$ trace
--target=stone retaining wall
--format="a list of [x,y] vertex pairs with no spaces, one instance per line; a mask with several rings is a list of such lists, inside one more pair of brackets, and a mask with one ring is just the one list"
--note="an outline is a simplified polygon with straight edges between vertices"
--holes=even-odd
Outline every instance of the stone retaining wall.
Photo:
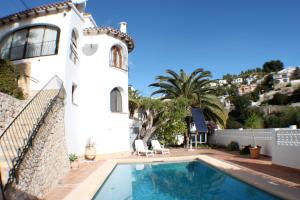
[[15,98],[11,96],[0,92],[0,135],[4,130],[5,128],[11,120],[15,118],[15,117],[21,110],[27,101],[25,100],[20,100]]
[[19,183],[15,184],[9,195],[11,199],[32,199],[32,197],[43,198],[47,192],[48,192],[57,184],[59,180],[67,174],[70,168],[69,160],[66,145],[64,127],[64,110],[63,103],[60,99],[50,112],[34,140],[33,145],[27,153],[20,167],[18,174]]

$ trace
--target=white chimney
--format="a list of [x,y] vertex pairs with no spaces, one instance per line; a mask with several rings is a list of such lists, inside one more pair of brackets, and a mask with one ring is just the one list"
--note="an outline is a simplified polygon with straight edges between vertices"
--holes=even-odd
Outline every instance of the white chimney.
[[126,28],[127,30],[127,22],[120,22],[120,24],[119,22],[120,26],[119,30],[124,33],[128,32],[127,31]]

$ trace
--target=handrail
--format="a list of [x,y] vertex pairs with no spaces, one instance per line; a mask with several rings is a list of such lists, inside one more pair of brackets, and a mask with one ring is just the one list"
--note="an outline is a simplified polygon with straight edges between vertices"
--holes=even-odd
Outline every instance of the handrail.
[[18,114],[9,124],[2,133],[0,137],[0,153],[2,150],[3,157],[5,158],[9,172],[8,177],[7,183],[12,182],[17,179],[16,173],[21,163],[32,144],[32,142],[47,115],[55,103],[56,99],[58,98],[61,93],[63,89],[63,81],[59,77],[55,75],[46,83],[44,87],[35,94],[26,104],[23,108]]
[[23,75],[28,78],[35,83],[38,83],[39,81],[39,80],[33,77],[26,74]]
[[28,103],[27,101],[27,103],[23,108],[18,114],[9,124],[3,132],[0,137],[0,139],[1,139],[3,135],[7,130],[22,113],[35,98],[40,94],[42,90],[46,88],[49,83],[55,78],[58,78],[61,82],[62,80],[56,75],[54,75],[43,87],[43,88],[36,93]]

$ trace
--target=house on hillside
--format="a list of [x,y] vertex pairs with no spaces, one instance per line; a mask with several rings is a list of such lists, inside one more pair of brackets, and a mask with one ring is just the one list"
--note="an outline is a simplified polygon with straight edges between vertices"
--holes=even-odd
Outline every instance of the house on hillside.
[[210,84],[209,82],[210,87],[217,87],[219,85],[215,82],[211,82]]
[[227,85],[228,84],[227,80],[223,79],[221,79],[217,80],[217,81],[219,85],[220,86]]
[[243,95],[248,94],[252,92],[256,89],[257,85],[258,84],[243,85],[245,84],[241,85],[240,86],[238,89],[238,93],[239,95]]
[[252,75],[254,76],[250,76],[245,79],[246,84],[249,85],[254,83],[257,79],[257,75]]
[[289,67],[287,68],[286,68],[280,71],[275,74],[274,75],[274,79],[276,84],[288,84],[290,81],[290,79],[293,73],[296,69],[296,67]]
[[230,83],[235,84],[242,84],[243,82],[243,78],[242,78],[238,77],[240,78],[236,78]]
[[128,54],[134,50],[134,41],[127,33],[127,22],[121,22],[119,29],[108,27],[98,27],[91,14],[85,12],[86,1],[68,1],[46,5],[27,10],[4,17],[0,19],[0,58],[9,60],[16,66],[20,76],[20,85],[29,98],[38,91],[55,75],[62,79],[65,91],[65,112],[64,116],[65,130],[68,152],[83,155],[87,139],[91,138],[95,142],[98,154],[110,154],[130,152],[129,135],[128,106]]

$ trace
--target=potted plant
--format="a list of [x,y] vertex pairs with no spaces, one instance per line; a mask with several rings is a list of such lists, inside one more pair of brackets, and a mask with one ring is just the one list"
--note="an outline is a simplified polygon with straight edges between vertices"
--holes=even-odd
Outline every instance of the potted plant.
[[93,142],[91,138],[88,138],[88,139],[85,149],[85,158],[88,160],[94,160],[96,157],[96,151],[95,142]]
[[79,162],[78,157],[74,152],[73,154],[69,154],[70,165],[72,169],[75,169],[79,168]]
[[255,145],[255,146],[250,148],[250,157],[256,159],[258,159],[260,154],[261,146],[257,145]]
[[254,145],[254,147],[250,147],[250,156],[251,158],[258,159],[260,155],[261,146],[257,145],[256,144],[255,139],[253,131],[252,133]]

